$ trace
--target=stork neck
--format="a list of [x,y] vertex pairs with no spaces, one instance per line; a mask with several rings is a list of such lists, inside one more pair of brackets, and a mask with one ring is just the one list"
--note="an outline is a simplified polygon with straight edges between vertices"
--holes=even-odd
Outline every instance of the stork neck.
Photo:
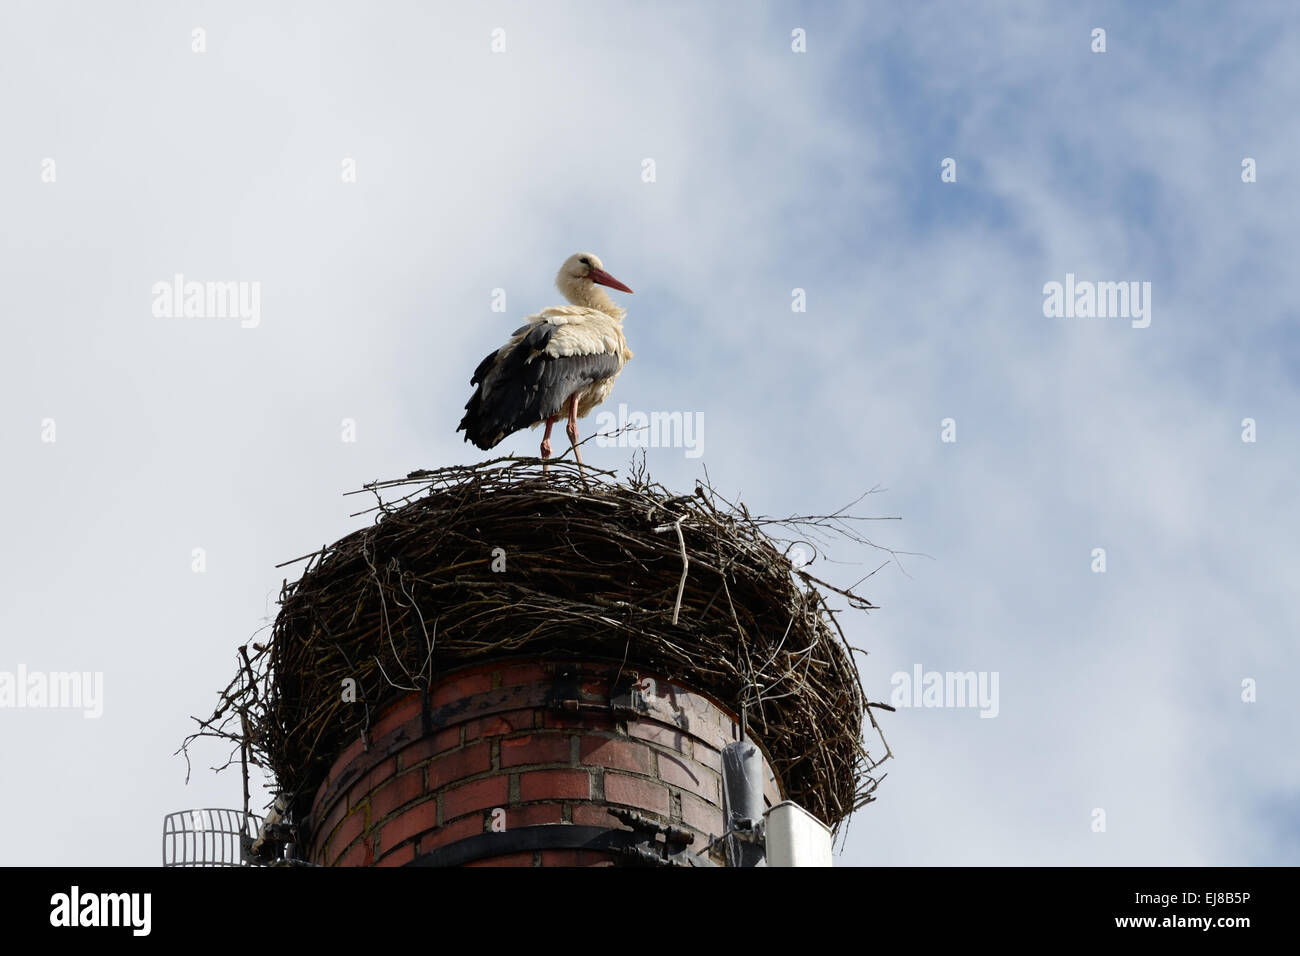
[[590,282],[582,282],[568,292],[567,297],[572,304],[601,311],[615,318],[621,319],[625,313],[623,309],[617,306],[600,285]]

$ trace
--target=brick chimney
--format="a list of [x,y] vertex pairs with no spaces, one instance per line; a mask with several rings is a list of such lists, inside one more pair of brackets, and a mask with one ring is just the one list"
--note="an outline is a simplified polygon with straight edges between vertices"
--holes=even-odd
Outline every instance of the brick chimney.
[[[411,694],[376,715],[368,736],[354,740],[339,755],[312,800],[303,855],[314,863],[330,866],[468,865],[473,866],[573,866],[663,863],[702,865],[722,860],[721,842],[709,847],[722,833],[721,749],[741,736],[736,716],[708,697],[642,668],[633,671],[612,663],[504,659],[442,674],[426,694]],[[764,752],[765,803],[772,806],[783,798]]]

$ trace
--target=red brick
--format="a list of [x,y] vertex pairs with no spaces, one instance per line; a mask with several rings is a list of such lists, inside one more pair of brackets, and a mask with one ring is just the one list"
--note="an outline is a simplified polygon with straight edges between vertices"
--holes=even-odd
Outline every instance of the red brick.
[[415,859],[415,846],[412,842],[380,857],[375,865],[379,867],[399,867],[407,864]]
[[715,802],[719,799],[719,778],[701,765],[686,758],[663,753],[657,754],[659,776],[663,781],[682,788]]
[[479,738],[500,736],[534,728],[534,710],[515,710],[474,719],[464,723],[465,739],[467,743]]
[[430,758],[460,745],[460,727],[451,727],[435,731],[431,734],[415,740],[395,751],[402,770],[407,770]]
[[376,764],[373,769],[359,777],[347,791],[349,805],[354,807],[360,805],[372,791],[382,787],[385,783],[396,775],[396,759],[391,757],[383,760]]
[[649,775],[651,771],[651,750],[643,743],[630,741],[587,736],[583,738],[580,745],[580,756],[583,764],[624,770]]
[[591,798],[591,784],[589,772],[577,770],[541,770],[522,773],[519,778],[520,800],[525,801],[552,799],[573,799],[586,800]]
[[532,851],[527,851],[482,859],[465,864],[468,867],[530,867],[534,865],[534,856]]
[[532,735],[503,739],[500,744],[500,764],[502,768],[531,764],[561,763],[570,764],[570,739],[567,735],[550,734],[548,735]]
[[411,807],[404,812],[384,823],[379,834],[380,846],[387,852],[402,842],[437,827],[437,801],[431,799]]
[[372,726],[370,733],[373,740],[379,741],[399,727],[411,721],[419,719],[421,711],[421,704],[419,695],[411,695],[386,710]]
[[450,752],[431,761],[428,768],[429,787],[430,791],[442,789],[448,785],[462,779],[491,769],[491,747],[489,742],[483,741],[459,750]]
[[376,756],[373,750],[371,754],[357,759],[345,766],[336,766],[331,775],[331,788],[325,799],[329,800],[340,794],[347,794],[350,788],[356,784],[359,780],[364,779],[365,773],[372,764]]
[[420,854],[426,853],[432,850],[484,832],[484,817],[480,815],[471,815],[460,818],[422,837],[419,842]]
[[565,849],[561,850],[543,850],[541,856],[541,866],[569,867],[612,866],[613,862],[607,854],[599,851],[576,849]]
[[[353,741],[333,763],[326,782],[318,792],[316,802],[331,802],[339,795],[347,792],[366,779],[366,775],[378,764],[384,761],[388,754],[378,750],[372,737],[370,749],[363,752],[359,736]],[[365,790],[364,786],[351,797],[353,804],[359,802]]]
[[374,861],[373,848],[370,840],[364,840],[354,843],[350,849],[334,862],[334,866],[370,866]]
[[633,807],[656,813],[666,817],[669,811],[669,796],[665,785],[651,780],[607,771],[604,778],[606,800],[610,802]]
[[327,841],[326,854],[330,857],[336,857],[365,832],[368,808],[364,806],[353,811],[346,817],[342,821],[332,837]]
[[587,712],[582,713],[547,711],[543,715],[542,727],[551,729],[601,730],[611,732],[615,730],[615,721],[613,717],[601,713]]
[[415,770],[393,778],[371,793],[370,800],[372,820],[377,822],[382,820],[399,807],[418,798],[426,793],[422,771]]
[[682,823],[711,836],[722,833],[723,815],[720,808],[688,793],[683,793],[681,797],[682,807]]
[[506,829],[514,829],[528,826],[552,824],[563,824],[562,805],[558,803],[543,803],[508,808],[506,812]]
[[508,776],[495,776],[485,778],[444,791],[440,797],[442,808],[442,818],[444,823],[464,814],[506,805],[508,795]]
[[668,747],[680,753],[686,753],[689,745],[687,734],[677,727],[672,727],[655,722],[636,720],[631,720],[628,725],[628,732],[631,737]]
[[364,741],[359,734],[336,758],[330,773],[330,783],[336,781],[343,771],[349,768],[349,765],[365,752]]
[[531,662],[513,665],[503,668],[501,672],[501,686],[510,686],[548,682],[551,676],[544,664]]
[[318,824],[314,824],[311,839],[312,847],[321,848],[325,843],[338,825],[348,814],[349,806],[346,796],[340,796],[332,805],[323,820]]
[[727,744],[738,738],[738,725],[732,725],[724,717],[722,726],[716,721],[702,721],[698,717],[692,716],[687,726],[686,731],[693,741],[693,747],[707,746],[719,751]]
[[578,825],[598,826],[609,828],[619,828],[623,826],[621,822],[611,815],[606,807],[598,804],[575,804],[571,811],[573,824]]
[[733,732],[715,729],[708,731],[696,736],[695,740],[696,746],[706,746],[720,752],[729,744],[739,741],[739,729],[737,725]]
[[721,775],[722,768],[721,752],[698,741],[693,741],[691,747],[692,755],[696,761]]
[[674,711],[678,714],[685,713],[692,729],[697,722],[706,726],[730,723],[735,723],[725,710],[703,695],[677,687],[662,684],[659,691],[669,698]]
[[490,690],[492,686],[492,675],[490,671],[477,671],[451,678],[434,689],[431,702],[434,709],[460,701],[470,696]]
[[524,684],[512,686],[497,686],[490,691],[462,701],[448,708],[460,715],[459,719],[464,720],[477,714],[483,715],[543,707],[547,705],[551,688],[545,684]]
[[611,687],[609,679],[605,677],[590,677],[581,681],[580,688],[581,694],[585,697],[598,698],[606,700],[610,697]]

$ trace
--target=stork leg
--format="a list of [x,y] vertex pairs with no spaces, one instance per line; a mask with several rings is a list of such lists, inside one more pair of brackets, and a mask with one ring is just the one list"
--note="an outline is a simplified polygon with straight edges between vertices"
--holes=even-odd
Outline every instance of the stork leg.
[[579,466],[580,473],[585,479],[585,472],[578,446],[578,432],[577,421],[578,395],[576,391],[570,398],[568,404],[568,420],[566,431],[574,451],[576,460]]
[[544,435],[540,447],[541,456],[543,460],[543,471],[545,472],[549,469],[548,460],[552,452],[550,441],[550,437],[553,426],[556,420],[556,415],[546,419]]

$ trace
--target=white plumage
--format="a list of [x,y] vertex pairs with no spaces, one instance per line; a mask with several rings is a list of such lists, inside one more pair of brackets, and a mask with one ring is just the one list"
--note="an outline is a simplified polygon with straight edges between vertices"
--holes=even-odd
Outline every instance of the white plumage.
[[[579,389],[577,393],[579,397],[577,418],[585,417],[590,410],[605,399],[612,390],[614,379],[633,354],[627,346],[620,319],[600,310],[574,306],[560,306],[547,309],[527,318],[528,325],[521,329],[520,340],[536,325],[545,323],[556,327],[541,353],[530,358],[534,362],[542,355],[557,358],[597,355],[608,355],[617,359],[617,368],[613,375],[598,380]],[[624,310],[618,309],[619,317]]]

